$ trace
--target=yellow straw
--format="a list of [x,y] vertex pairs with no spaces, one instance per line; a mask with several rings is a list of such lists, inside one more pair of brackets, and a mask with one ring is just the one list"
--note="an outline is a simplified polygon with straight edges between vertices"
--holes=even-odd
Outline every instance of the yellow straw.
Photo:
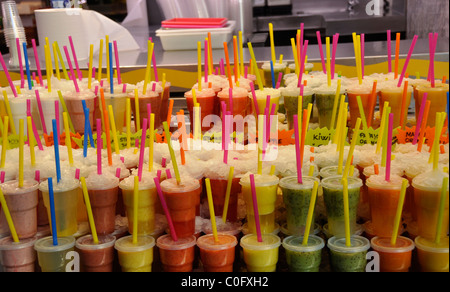
[[192,89],[193,102],[194,106],[195,117],[196,121],[195,119],[194,137],[194,140],[198,140],[199,136],[199,123],[200,119],[199,115],[200,113],[198,109],[200,108],[199,104],[197,103],[197,99],[196,90],[194,89]]
[[263,83],[261,78],[260,71],[259,71],[257,63],[251,42],[249,42],[248,45],[249,52],[251,56],[252,62],[255,70],[255,74],[257,78],[257,82],[259,87],[259,90],[263,91],[264,89]]
[[146,94],[149,80],[150,80],[151,76],[151,65],[154,47],[154,43],[152,43],[149,39],[148,43],[147,58],[147,63],[145,77],[143,91],[144,94]]
[[20,118],[19,123],[19,177],[18,181],[19,185],[19,188],[23,188],[24,184],[24,120]]
[[150,134],[149,141],[149,171],[150,173],[153,169],[154,153],[154,131],[155,125],[154,127],[155,121],[155,114],[152,113],[150,116],[150,123],[149,130]]
[[68,124],[68,114],[65,112],[63,112],[63,120],[65,131],[65,143],[67,148],[69,160],[70,167],[74,165],[74,161],[72,151],[72,145],[71,141],[70,132]]
[[132,239],[134,244],[137,244],[138,230],[138,210],[139,190],[139,177],[135,175],[134,179],[134,183],[133,202],[133,232]]
[[131,147],[131,102],[130,98],[127,98],[126,105],[126,135],[127,145],[127,149],[130,149]]
[[295,39],[293,38],[291,38],[291,44],[293,52],[294,59],[296,67],[295,68],[295,73],[298,79],[299,76],[299,73],[300,69],[299,62],[297,54],[297,48],[295,43]]
[[65,100],[60,90],[58,90],[58,92],[59,100],[64,112],[67,113],[68,120],[70,129],[72,132],[72,133],[76,133],[74,129],[74,127],[69,113],[66,105]]
[[80,179],[82,186],[83,195],[86,207],[88,217],[94,244],[99,244],[99,242],[95,224],[92,209],[88,192],[85,179],[86,178],[82,177]]
[[53,52],[55,64],[55,68],[56,76],[58,80],[61,80],[61,76],[60,72],[59,63],[57,55],[57,52],[55,43],[53,43],[52,48],[53,48]]
[[447,199],[448,187],[449,179],[448,177],[444,177],[442,186],[441,191],[440,201],[439,208],[436,231],[435,242],[437,244],[439,244],[441,239],[441,235],[444,216],[445,207]]
[[227,187],[225,201],[224,206],[222,219],[225,224],[226,222],[228,210],[229,201],[231,192],[232,182],[234,174],[234,167],[230,167],[229,175],[227,183]]
[[[138,90],[136,87],[135,92],[135,96],[134,100],[135,104],[135,109],[134,113],[135,117],[135,122],[136,132],[139,132],[140,128],[140,114],[139,101]],[[145,90],[144,92],[146,92]]]
[[100,39],[100,45],[99,54],[99,58],[98,73],[98,82],[100,82],[102,78],[103,62],[102,63],[103,53],[103,39]]
[[386,127],[386,123],[387,109],[389,107],[389,103],[385,101],[384,105],[382,117],[378,135],[377,144],[376,153],[379,154],[381,149],[383,140],[384,132]]
[[89,63],[88,83],[88,89],[91,89],[92,85],[92,81],[93,65],[93,54],[94,46],[92,43],[90,46]]
[[343,173],[343,167],[344,153],[345,139],[346,141],[345,133],[346,127],[342,128],[341,139],[339,146],[339,158],[338,171],[338,175],[344,174]]
[[306,124],[305,127],[307,133],[309,126],[309,124],[310,120],[312,111],[313,104],[309,103],[308,105],[308,109],[307,110],[308,116],[306,120]]
[[314,165],[311,165],[309,171],[308,176],[313,177],[315,168]]
[[343,178],[342,180],[343,186],[343,196],[344,210],[345,230],[346,245],[347,247],[351,247],[350,223],[349,216],[349,207],[348,188],[348,182],[347,178]]
[[264,117],[263,115],[259,115],[258,120],[258,174],[262,175],[262,155],[263,151],[264,123]]
[[354,175],[355,166],[353,165],[351,165],[349,171],[349,177],[353,177]]
[[170,133],[167,122],[163,122],[164,131],[165,131],[166,138],[168,145],[171,158],[174,170],[176,179],[178,184],[180,184],[181,180],[180,175],[178,168],[177,161],[176,163],[176,158],[172,145]]
[[343,118],[342,117],[345,105],[345,96],[343,95],[340,102],[339,111],[337,122],[336,130],[333,139],[333,144],[337,144],[338,146],[339,141],[341,126]]
[[217,228],[214,209],[213,200],[212,196],[210,179],[206,177],[205,182],[207,191],[207,195],[210,213],[212,228],[214,239],[216,243],[220,240],[218,240]]
[[32,128],[32,122],[31,117],[27,117],[27,126],[29,139],[28,143],[29,141],[30,154],[31,166],[35,167],[35,160],[34,141],[34,134]]
[[367,121],[365,115],[364,109],[362,103],[361,96],[357,96],[357,102],[361,118],[364,131],[367,131],[368,127]]
[[314,213],[319,184],[316,180],[314,184],[311,196],[307,218],[307,219],[303,240],[303,246],[307,246],[310,232],[310,228],[312,223],[312,220]]
[[358,38],[359,37],[360,39],[360,36],[357,36],[356,33],[353,33],[352,35],[353,39],[354,49],[355,54],[356,66],[359,83],[360,84],[362,84],[362,79],[360,67],[361,61],[361,55],[359,51]]
[[10,125],[12,133],[15,135],[17,134],[14,121],[12,115],[12,114],[8,97],[6,91],[3,91],[4,100],[7,113],[10,121]]
[[0,202],[3,209],[3,212],[6,218],[13,240],[15,243],[19,243],[19,239],[13,222],[11,215],[4,196],[2,189],[0,187]]
[[57,53],[59,61],[63,70],[63,74],[66,80],[70,80],[68,74],[67,70],[65,66],[64,60],[61,53],[58,43],[55,40],[54,45],[56,48]]
[[348,178],[347,177],[349,173],[353,155],[356,145],[356,143],[359,137],[359,133],[361,124],[361,120],[362,119],[358,118],[355,127],[353,136],[352,141],[347,159],[346,164],[344,171],[344,175],[343,173],[344,178]]
[[271,176],[275,175],[276,170],[276,166],[274,165],[271,166],[270,174]]
[[327,73],[328,87],[331,87],[331,69],[330,52],[330,39],[328,36],[326,39],[326,45],[327,63]]
[[341,79],[338,79],[337,84],[337,89],[333,107],[332,117],[331,122],[330,129],[331,131],[335,129],[336,118],[338,106],[339,104],[339,100],[341,88],[341,83],[342,83]]
[[201,46],[201,42],[198,42],[197,45],[197,49],[198,65],[197,63],[198,69],[198,87],[199,91],[202,91],[202,55],[201,50],[202,52]]
[[269,23],[269,33],[270,39],[271,51],[271,55],[273,63],[274,65],[276,62],[276,54],[275,50],[274,37],[273,24],[271,23]]
[[115,122],[113,109],[112,105],[109,105],[108,107],[109,117],[111,124],[111,129],[113,137],[113,141],[115,150],[115,152],[118,156],[120,153],[120,149],[118,139],[116,126]]
[[0,168],[4,169],[5,167],[6,152],[8,147],[8,131],[9,117],[7,116],[4,117],[3,130],[3,137],[2,144],[1,159],[1,163]]
[[282,53],[280,56],[279,64],[282,64],[283,62],[284,55]]
[[362,72],[362,63],[361,46],[361,36],[359,35],[358,34],[356,38],[357,40],[357,44],[356,42],[357,47],[357,51],[358,55],[357,59],[357,63],[359,75],[358,76],[359,80],[359,84],[362,84],[363,79]]
[[406,192],[408,185],[408,180],[403,178],[402,182],[402,186],[400,195],[399,199],[395,218],[394,223],[394,225],[391,238],[391,245],[394,246],[396,245],[401,218],[404,204]]

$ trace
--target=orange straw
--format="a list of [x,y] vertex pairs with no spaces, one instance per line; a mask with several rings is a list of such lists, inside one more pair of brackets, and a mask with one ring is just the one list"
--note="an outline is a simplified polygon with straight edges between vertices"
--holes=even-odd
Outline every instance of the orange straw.
[[170,125],[172,117],[172,113],[174,104],[174,100],[172,99],[171,101],[170,99],[168,113],[167,118],[167,122],[170,128]]
[[226,61],[228,77],[230,88],[233,88],[232,76],[231,71],[230,61],[228,49],[228,45],[225,41],[224,43],[224,49]]

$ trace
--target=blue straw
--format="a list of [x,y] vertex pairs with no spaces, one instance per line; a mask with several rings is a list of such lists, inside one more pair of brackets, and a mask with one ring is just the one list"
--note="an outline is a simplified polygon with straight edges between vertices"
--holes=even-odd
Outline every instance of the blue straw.
[[[85,117],[88,129],[88,132],[87,132],[89,136],[90,142],[92,148],[96,148],[94,142],[91,125],[90,124],[89,113],[89,109],[86,104],[85,100],[82,100],[83,109],[85,114]],[[86,133],[85,134],[86,136]]]
[[26,67],[26,71],[28,83],[28,87],[30,91],[32,89],[32,85],[30,69],[29,65],[27,49],[27,44],[25,43],[23,43],[24,56],[25,60]]
[[55,158],[56,166],[57,182],[58,184],[61,180],[60,158],[59,151],[59,147],[58,136],[54,134],[57,133],[57,126],[56,121],[54,118],[52,121],[53,129],[54,136],[53,134],[54,146]]
[[51,224],[52,230],[53,244],[54,246],[58,246],[57,231],[56,223],[55,206],[54,199],[53,186],[52,177],[48,178],[49,198],[50,207],[51,215]]
[[110,73],[110,90],[111,94],[114,94],[114,80],[113,75],[114,77],[113,70],[113,56],[112,52],[113,52],[112,44],[110,41],[109,46],[109,53]]
[[274,66],[273,61],[270,61],[271,68],[272,82],[272,83],[274,89],[276,87],[276,83],[274,70]]
[[89,113],[86,117],[86,113],[85,115],[85,119],[84,136],[83,151],[83,155],[85,159],[87,156],[87,150],[89,141],[87,140],[89,139],[88,134],[89,130],[88,132]]

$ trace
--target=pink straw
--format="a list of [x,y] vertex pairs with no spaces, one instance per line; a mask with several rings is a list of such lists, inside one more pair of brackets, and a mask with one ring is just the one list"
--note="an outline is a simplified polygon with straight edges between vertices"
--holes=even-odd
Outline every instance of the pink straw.
[[283,72],[280,72],[278,78],[277,84],[276,85],[276,89],[279,89],[280,88],[283,75]]
[[225,68],[224,61],[222,58],[220,62],[220,67],[221,75],[225,75]]
[[166,158],[163,157],[162,160],[161,164],[164,169],[166,166]]
[[123,93],[126,93],[127,85],[125,82],[123,85]]
[[301,23],[300,26],[300,32],[301,30],[300,38],[300,42],[299,47],[300,45],[300,51],[304,50],[303,49],[302,45],[303,47],[304,33],[304,23]]
[[307,39],[305,42],[305,45],[302,53],[301,64],[300,76],[299,77],[298,86],[299,88],[302,83],[302,79],[305,65],[304,59],[305,60],[307,52],[308,45],[309,41]]
[[222,112],[222,150],[225,150],[226,137],[225,128],[225,123],[227,111],[226,110],[226,105],[224,101],[221,102]]
[[116,171],[116,178],[119,178],[120,180],[121,176],[121,168],[117,168]]
[[32,45],[35,57],[36,65],[37,70],[39,79],[40,85],[43,86],[43,81],[41,69],[40,64],[39,58],[37,50],[36,43],[35,39],[32,39]]
[[42,125],[43,131],[45,134],[49,134],[47,132],[46,124],[45,122],[43,110],[40,98],[40,95],[38,90],[35,90],[36,98],[37,103],[40,116],[41,123]]
[[71,49],[73,56],[75,65],[79,80],[81,81],[82,79],[82,74],[78,64],[78,62],[75,49],[74,46],[73,41],[71,36],[69,36],[69,40],[71,48]]
[[59,101],[57,100],[55,100],[55,116],[57,127],[57,134],[58,136],[61,132],[60,131],[60,122],[59,105]]
[[334,79],[335,71],[335,65],[336,55],[339,38],[339,33],[336,33],[333,37],[333,48],[331,62],[331,78]]
[[294,115],[294,126],[296,145],[296,153],[297,169],[298,184],[303,184],[302,175],[302,164],[300,150],[300,138],[298,120],[298,115]]
[[[117,41],[113,41],[114,49],[115,58],[116,64],[117,74],[118,84],[122,84],[122,82],[120,70],[119,56],[118,49]],[[155,69],[156,71],[156,63],[154,62]],[[156,79],[157,78],[157,74],[155,74]]]
[[158,178],[156,177],[154,180],[157,191],[161,204],[162,207],[166,216],[167,221],[169,226],[170,233],[173,240],[177,242],[178,238],[176,234],[175,228],[173,224],[169,209],[165,200],[163,193],[161,189],[160,183]]
[[260,223],[258,207],[257,202],[256,189],[254,176],[252,173],[250,176],[250,180],[252,195],[253,206],[255,221],[257,236],[258,242],[262,242],[263,241],[262,239]]
[[229,108],[232,113],[233,113],[234,106],[233,101],[233,89],[231,88],[229,88]]
[[74,74],[74,70],[71,61],[70,56],[68,51],[67,46],[64,46],[64,49],[66,56],[70,71],[73,78],[72,79],[77,93],[80,92],[77,81]]
[[248,75],[248,66],[245,66],[244,69],[244,78],[247,79]]
[[228,164],[228,153],[229,135],[229,122],[228,124],[225,118],[224,124],[223,122],[224,126],[223,134],[224,132],[224,149],[223,162],[224,164]]
[[[208,58],[208,42],[209,41],[205,40],[205,51],[204,49],[205,53],[204,52],[205,56],[205,82],[208,83],[208,73],[209,69]],[[237,83],[237,80],[236,81]]]
[[413,52],[414,50],[414,48],[418,38],[418,35],[415,35],[413,39],[412,43],[407,56],[403,70],[399,79],[398,85],[396,86],[401,87],[403,79],[406,73],[407,68]]
[[0,183],[3,184],[5,179],[5,171],[1,171],[0,176]]
[[364,79],[365,73],[365,41],[365,34],[361,34],[361,62],[362,76]]
[[36,170],[35,173],[35,181],[40,182],[40,170]]
[[393,122],[393,118],[394,114],[391,113],[389,116],[389,121],[388,136],[387,147],[386,166],[386,174],[385,178],[389,183],[391,176],[391,167],[392,147],[392,142]]
[[97,122],[97,174],[100,175],[102,174],[102,155],[103,143],[101,135],[102,134],[101,131],[102,127],[101,123],[101,119],[97,119],[96,124]]
[[147,129],[147,125],[148,121],[147,118],[144,118],[143,121],[142,132],[140,150],[140,155],[139,160],[138,171],[139,181],[143,180],[142,179],[142,175],[144,159],[145,145]]
[[320,31],[318,31],[316,32],[318,43],[319,49],[322,65],[324,75],[325,73],[326,75],[326,68],[324,56],[322,40],[321,39],[321,35]]
[[171,171],[170,169],[166,169],[166,173],[167,179],[171,179],[172,178]]
[[159,181],[161,179],[162,171],[163,170],[158,169],[157,172],[157,177]]
[[0,62],[2,66],[7,79],[13,93],[16,98],[18,95],[15,87],[12,80],[5,62],[2,54],[0,52]]
[[18,58],[20,71],[21,79],[21,88],[24,88],[24,84],[25,80],[23,67],[22,60],[22,51],[20,43],[20,39],[18,38],[16,38],[16,44],[18,52]]
[[256,116],[259,116],[260,112],[259,113],[259,108],[256,95],[255,90],[254,84],[252,81],[250,84],[253,100],[255,108],[256,114]]
[[[159,82],[157,67],[155,52],[155,49],[153,52],[152,58],[152,62],[154,70],[155,80],[157,82]],[[150,36],[149,40],[152,42],[152,38]]]
[[75,179],[79,180],[80,178],[80,169],[77,168],[75,172]]
[[428,94],[426,91],[423,95],[423,99],[422,100],[419,114],[416,127],[415,132],[413,143],[413,145],[416,145],[418,143],[418,139],[422,123],[424,114],[425,108],[426,103]]
[[387,30],[387,47],[388,65],[388,72],[391,73],[392,71],[392,54],[391,45],[392,47],[391,40],[391,30]]
[[432,48],[430,48],[430,79],[432,88],[436,87],[435,86],[435,52],[437,44],[438,36],[438,35],[439,34],[435,33],[432,45]]

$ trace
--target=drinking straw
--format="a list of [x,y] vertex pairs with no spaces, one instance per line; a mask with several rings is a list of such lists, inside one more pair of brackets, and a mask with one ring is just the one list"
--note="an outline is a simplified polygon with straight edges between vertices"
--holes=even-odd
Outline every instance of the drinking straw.
[[321,35],[320,31],[316,31],[316,33],[318,44],[320,56],[322,64],[323,72],[325,75],[326,73],[326,65],[323,50],[323,46],[322,42]]
[[64,46],[64,49],[68,64],[69,68],[70,71],[72,76],[73,76],[72,80],[74,84],[76,91],[76,92],[80,92],[79,86],[74,74],[74,70],[71,61],[70,56],[68,51],[67,46]]
[[409,81],[405,81],[404,86],[404,88],[402,96],[401,110],[400,123],[401,128],[404,129],[405,125],[405,121],[404,117],[408,109],[408,106],[406,100],[407,100],[408,86]]
[[171,236],[174,241],[178,241],[178,239],[173,223],[168,206],[167,205],[165,198],[161,189],[160,182],[159,178],[155,177],[154,180],[157,192],[158,195],[164,212],[168,223]]
[[311,116],[312,108],[312,104],[308,104],[308,109],[303,111],[303,122],[300,145],[300,161],[303,162],[304,154],[304,149],[305,145],[306,135],[308,131],[309,125],[309,121]]
[[[54,51],[55,49],[58,56],[59,62],[61,63],[62,71],[63,69],[63,74],[66,80],[69,80],[69,77],[67,71],[59,46],[57,42],[56,41],[53,43]],[[56,62],[56,58],[55,56],[55,60]]]
[[250,178],[251,190],[252,194],[253,208],[255,220],[256,229],[258,242],[262,242],[263,241],[262,238],[261,231],[259,214],[258,207],[257,198],[255,181],[254,174],[250,174]]
[[56,221],[56,215],[54,197],[53,185],[53,181],[52,176],[48,178],[49,198],[50,211],[51,215],[50,218],[51,228],[52,232],[53,246],[57,246],[58,244],[57,228]]
[[[31,114],[31,109],[28,112],[28,109],[27,110],[27,117],[31,117],[31,123],[32,127],[31,128],[33,132],[34,136],[36,139],[39,150],[42,151],[44,150],[42,144],[42,143],[35,124]],[[27,100],[27,109],[28,107],[28,103],[31,101]],[[30,108],[31,108],[31,106],[29,107]],[[1,122],[0,124],[1,127]],[[1,121],[1,118],[0,120]]]
[[74,127],[69,113],[63,96],[60,90],[58,90],[58,93],[59,101],[63,109],[63,113],[67,113],[67,115],[70,131],[71,129],[72,133],[75,133]]
[[439,155],[439,150],[440,138],[443,127],[444,126],[446,113],[442,112],[443,113],[437,113],[436,121],[435,134],[433,146],[434,152],[433,163],[433,167],[434,171],[438,171]]
[[275,88],[276,87],[276,83],[274,71],[274,65],[273,61],[270,61],[271,72],[272,82],[272,88]]
[[[119,54],[117,41],[115,40],[113,41],[114,47],[114,51],[116,64],[117,74],[118,84],[122,84],[121,74],[120,67]],[[156,62],[154,61],[155,74],[155,78],[157,78],[156,67]]]
[[394,225],[391,237],[391,246],[395,246],[397,241],[399,228],[401,220],[403,209],[405,198],[406,192],[408,185],[408,180],[403,178],[402,182],[402,186],[398,203],[396,214],[394,221]]
[[387,146],[386,169],[386,173],[385,180],[389,182],[391,177],[391,167],[392,147],[392,140],[393,122],[393,118],[394,114],[389,114],[389,120],[388,133]]
[[154,127],[155,121],[155,114],[151,113],[150,115],[150,119],[149,132],[150,132],[149,136],[149,171],[150,173],[153,169],[154,153],[154,135],[155,137],[154,131],[155,125]]
[[108,160],[108,164],[111,166],[113,164],[112,159],[112,154],[111,139],[109,116],[107,111],[103,88],[100,89],[101,102],[104,115],[103,115],[105,130],[106,136],[107,150]]
[[326,48],[327,62],[326,67],[327,65],[327,75],[328,87],[331,87],[331,69],[330,52],[330,38],[328,37],[326,37]]
[[298,86],[299,88],[302,83],[303,74],[305,66],[305,61],[304,61],[306,57],[308,45],[308,40],[306,40],[305,43],[301,56],[300,65],[300,70],[299,75]]
[[45,122],[44,115],[42,105],[39,92],[38,90],[35,90],[36,99],[39,113],[40,118],[42,127],[45,134],[49,134],[47,132],[46,124]]
[[167,122],[169,126],[171,124],[172,114],[174,105],[174,101],[173,99],[169,101],[169,107],[168,109]]
[[138,176],[134,176],[134,184],[133,203],[133,231],[132,238],[133,244],[137,244],[138,234],[138,213],[139,193],[139,178]]
[[[343,174],[343,169],[344,151],[346,138],[345,135],[347,128],[345,125],[343,125],[341,131],[340,136],[341,134],[339,141],[340,141],[338,145],[339,156],[338,167],[338,174],[341,175]],[[347,158],[350,159],[350,158],[351,157]]]
[[350,227],[349,210],[348,185],[348,181],[347,177],[342,179],[343,189],[343,196],[344,212],[345,232],[346,247],[351,247],[351,240]]
[[[89,109],[86,104],[86,100],[82,100],[82,104],[85,116],[85,122],[87,125],[87,133],[89,136],[90,143],[92,148],[95,148],[95,144],[94,142],[92,130],[90,122],[89,113],[90,110]],[[86,131],[85,134],[86,136]]]
[[26,75],[27,73],[28,89],[31,90],[32,88],[32,84],[30,68],[28,58],[27,45],[24,41],[23,45],[24,57],[25,61]]
[[219,242],[218,238],[216,221],[214,207],[211,188],[211,183],[209,178],[205,178],[205,183],[207,191],[207,196],[210,214],[210,218],[212,226],[213,235],[215,243],[217,243]]
[[147,118],[144,118],[143,120],[143,124],[141,140],[140,151],[139,161],[138,170],[139,181],[143,180],[142,179],[142,174],[144,161],[145,145],[147,130],[147,126],[148,122]]
[[378,135],[376,151],[377,155],[380,152],[383,140],[385,128],[386,128],[386,124],[387,108],[389,107],[389,103],[387,102],[384,103],[382,118],[381,116],[381,122]]
[[224,150],[223,157],[223,162],[224,164],[228,164],[228,150],[229,146],[230,128],[229,124],[227,121],[227,116],[224,112],[225,121],[224,119],[223,125],[224,123],[223,130],[223,141],[224,145],[223,146]]
[[365,72],[365,34],[361,34],[360,38],[360,44],[361,50],[360,48],[361,58],[361,74],[364,78]]
[[265,128],[264,117],[263,115],[259,115],[258,118],[258,174],[262,174],[262,157],[264,146],[264,138]]
[[172,177],[170,169],[166,169],[166,173],[167,179],[171,179]]
[[271,53],[271,59],[274,64],[276,61],[276,56],[274,40],[274,35],[273,24],[271,23],[269,23],[269,35],[270,39]]
[[449,179],[448,177],[444,177],[441,189],[441,194],[439,206],[439,210],[436,229],[435,242],[437,244],[439,244],[441,239],[441,232],[443,224],[444,217],[444,213],[447,197]]
[[113,137],[113,140],[115,152],[118,155],[120,155],[119,139],[118,139],[116,126],[115,122],[113,109],[112,105],[110,105],[108,106],[109,118],[111,122],[111,129]]
[[336,121],[336,118],[339,101],[342,80],[340,79],[338,79],[337,84],[337,89],[336,93],[333,107],[331,123],[330,128],[331,131],[334,130]]
[[98,118],[96,122],[97,128],[97,174],[100,175],[102,174],[102,157],[103,141],[101,131],[101,120],[99,119]]
[[257,98],[255,90],[254,83],[252,82],[251,81],[250,86],[253,99],[254,106],[255,108],[256,116],[259,116],[260,112],[259,113],[259,108],[257,100]]
[[95,244],[99,244],[99,242],[96,228],[93,214],[89,196],[85,178],[81,177],[80,179],[82,186],[83,195],[89,221],[91,231],[94,243]]
[[19,123],[19,169],[18,184],[19,188],[23,188],[24,184],[24,120],[20,118]]
[[80,69],[79,66],[76,53],[74,46],[73,41],[71,36],[69,36],[69,41],[71,48],[72,53],[77,74],[79,80],[81,81],[82,79],[82,74]]
[[339,39],[339,33],[336,33],[333,37],[333,48],[332,52],[331,67],[331,76],[332,80],[334,80],[335,70],[335,65],[336,55],[337,47]]
[[298,57],[297,54],[297,50],[294,38],[291,38],[291,45],[293,53],[295,65],[295,73],[298,79],[299,76],[299,72],[300,68]]
[[98,77],[98,82],[100,82],[102,78],[103,62],[103,44],[104,40],[102,39],[100,39],[99,57],[99,61],[97,79]]
[[15,97],[18,97],[18,95],[15,87],[12,80],[5,62],[2,54],[0,52],[0,62],[2,66],[4,72],[10,86],[13,93]]
[[131,103],[130,98],[127,98],[126,103],[126,133],[127,149],[130,149],[131,145],[131,107]]
[[225,75],[225,70],[223,57],[220,61],[220,66],[219,64],[220,68],[220,73],[221,75]]
[[395,75],[395,79],[397,79],[398,78],[399,62],[400,43],[400,33],[397,33],[396,36],[396,44],[395,61],[395,69],[394,73]]
[[79,180],[80,178],[80,173],[81,171],[78,167],[75,171],[75,179]]
[[239,55],[238,47],[237,42],[237,38],[235,35],[233,38],[234,56],[234,65],[235,77],[235,81],[238,85],[239,84],[240,74]]
[[[239,43],[240,67],[241,65],[240,71],[243,72],[245,71],[244,60],[243,37],[243,32],[241,31],[239,31],[238,36]],[[246,74],[245,77],[246,79]]]
[[361,118],[364,131],[367,131],[368,127],[368,124],[366,119],[363,105],[361,100],[361,96],[357,96],[357,102]]
[[[14,242],[17,243],[19,243],[20,242],[15,228],[14,223],[11,216],[10,212],[5,199],[4,194],[1,188],[0,189],[0,205],[3,209],[3,212],[5,216],[10,230],[11,236],[12,237]],[[4,175],[4,172],[1,173]]]
[[106,68],[107,82],[109,83],[110,81],[113,77],[110,71],[111,68],[110,63],[110,58],[109,35],[107,35],[105,36],[105,40],[106,58]]
[[22,59],[22,52],[20,44],[20,39],[18,38],[16,38],[16,45],[18,53],[18,57],[19,65],[21,80],[21,84],[20,88],[24,88],[24,75]]
[[73,166],[74,162],[72,152],[72,144],[71,140],[69,127],[68,124],[68,120],[67,116],[68,116],[66,112],[64,112],[63,115],[63,121],[65,132],[65,142],[68,152],[69,162],[70,166]]
[[[133,91],[135,91],[134,99],[135,107],[134,118],[136,130],[137,132],[140,131],[140,114],[139,97],[138,90],[137,88]],[[146,92],[148,91],[144,90],[144,94],[146,94]]]
[[43,81],[41,69],[40,65],[39,56],[37,50],[36,42],[35,39],[32,39],[32,45],[35,58],[36,66],[39,79],[39,82],[42,87],[43,85]]
[[1,157],[0,168],[4,169],[5,167],[6,152],[8,147],[8,137],[9,117],[7,116],[4,117],[3,128],[3,133],[4,133],[2,141],[2,146]]
[[213,69],[214,63],[213,64],[212,46],[212,36],[210,32],[208,32],[207,42],[208,58],[208,74],[211,75],[213,74]]
[[[232,88],[233,88],[232,76],[231,69],[230,59],[229,54],[227,41],[223,43],[224,47],[224,51],[226,63],[227,73],[227,75],[229,83],[229,87]],[[200,87],[199,88],[200,90]]]
[[297,179],[299,184],[303,184],[302,175],[302,164],[300,152],[300,137],[298,119],[298,115],[294,115],[294,125],[295,139],[296,155],[297,175]]
[[345,168],[344,170],[344,174],[343,175],[346,179],[349,173],[350,167],[352,164],[352,159],[353,155],[356,145],[356,143],[359,137],[359,133],[361,124],[361,120],[362,119],[358,118],[356,124],[355,129],[354,127],[354,132],[350,148],[347,159]]
[[5,180],[5,171],[1,171],[0,174],[0,183],[3,184]]
[[315,180],[311,196],[307,218],[302,245],[307,246],[313,217],[315,208],[317,195],[319,186],[319,183]]
[[163,122],[163,126],[164,128],[165,134],[169,149],[174,170],[176,179],[178,184],[180,184],[181,180],[180,175],[178,168],[178,167],[175,154],[172,145],[171,138],[167,122]]
[[261,78],[260,71],[259,71],[255,56],[253,49],[252,43],[250,42],[248,42],[248,47],[251,58],[257,81],[259,88],[259,90],[263,91],[264,89],[263,83]]
[[[300,37],[299,48],[302,52],[303,48],[303,46],[302,48],[304,41],[303,43],[304,39],[304,23],[301,23],[300,26],[300,34],[299,32]],[[302,74],[303,72],[301,71],[300,73]],[[303,57],[302,62],[304,59]]]
[[400,87],[402,83],[403,79],[405,76],[407,68],[413,52],[414,50],[415,45],[418,39],[418,35],[415,35],[413,39],[404,65],[402,73],[401,73],[397,87]]
[[54,101],[55,111],[55,116],[57,127],[57,132],[53,134],[56,134],[57,136],[59,142],[59,136],[61,132],[60,131],[60,122],[59,105],[59,101],[57,100]]
[[388,72],[391,73],[392,71],[392,63],[391,46],[391,30],[387,30],[387,48],[388,66]]
[[[34,136],[33,132],[31,116],[28,116],[27,118],[27,122],[28,138],[29,136],[28,140],[30,151],[30,156],[31,166],[35,167],[35,160],[34,141]],[[38,137],[35,139],[39,139]]]
[[338,115],[337,119],[336,130],[333,136],[332,143],[337,145],[339,144],[339,140],[341,127],[343,111],[345,104],[345,96],[343,95],[340,100],[339,103]]
[[88,70],[88,89],[91,89],[92,85],[93,73],[93,55],[94,45],[92,44],[91,43],[90,48]]

